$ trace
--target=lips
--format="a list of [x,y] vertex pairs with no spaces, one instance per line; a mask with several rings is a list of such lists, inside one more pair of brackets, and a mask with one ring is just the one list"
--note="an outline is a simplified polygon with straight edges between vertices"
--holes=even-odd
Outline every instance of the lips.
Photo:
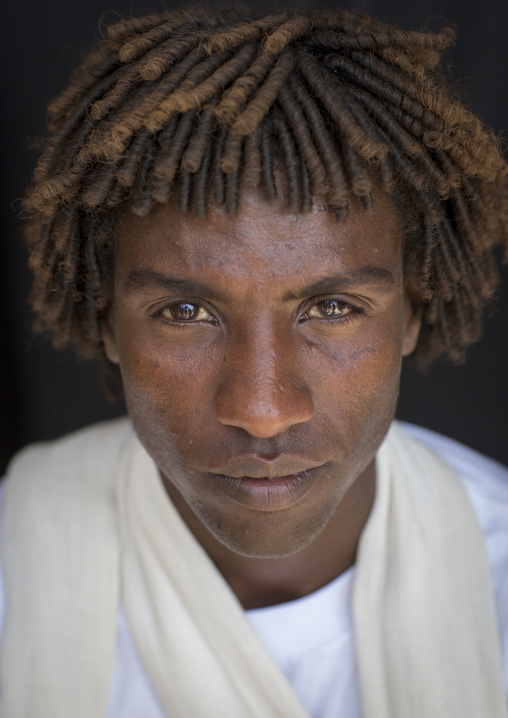
[[263,459],[258,457],[252,456],[243,457],[227,464],[214,468],[208,470],[208,473],[226,476],[238,479],[242,478],[263,479],[274,479],[293,475],[303,473],[323,465],[323,462],[315,461],[292,455],[286,455],[282,454],[273,459]]
[[238,503],[248,508],[260,511],[276,511],[285,509],[299,501],[311,489],[319,475],[325,468],[326,464],[313,464],[307,460],[284,457],[271,462],[254,459],[245,459],[240,462],[228,465],[227,471],[215,472],[206,472],[224,494]]

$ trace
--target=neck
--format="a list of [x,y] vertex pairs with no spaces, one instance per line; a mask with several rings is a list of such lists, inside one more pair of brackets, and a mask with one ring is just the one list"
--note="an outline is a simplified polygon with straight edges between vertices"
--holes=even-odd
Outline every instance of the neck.
[[374,459],[353,484],[328,523],[311,544],[294,554],[283,558],[254,558],[237,554],[218,541],[201,522],[177,490],[168,480],[164,481],[166,489],[182,518],[213,561],[245,609],[264,607],[296,599],[309,594],[330,582],[351,567],[355,561],[359,539],[372,508],[375,491],[375,464]]

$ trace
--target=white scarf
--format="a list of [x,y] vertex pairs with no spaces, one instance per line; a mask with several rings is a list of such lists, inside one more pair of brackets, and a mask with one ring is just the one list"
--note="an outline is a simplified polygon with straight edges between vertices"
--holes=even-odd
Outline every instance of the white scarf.
[[[168,718],[307,718],[306,711],[250,627],[234,595],[170,503],[155,466],[125,420],[87,429],[47,447],[29,447],[14,462],[6,488],[2,548],[7,605],[5,630],[0,655],[0,716],[11,718],[103,718],[107,707],[114,661],[116,617],[119,602],[123,603],[137,649]],[[500,647],[490,578],[483,539],[459,478],[435,455],[394,425],[378,454],[376,501],[361,539],[355,577],[353,605],[364,718],[506,718]]]

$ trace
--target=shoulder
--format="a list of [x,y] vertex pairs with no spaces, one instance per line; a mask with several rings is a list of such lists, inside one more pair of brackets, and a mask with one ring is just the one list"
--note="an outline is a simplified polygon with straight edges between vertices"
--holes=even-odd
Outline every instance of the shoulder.
[[[455,471],[462,481],[468,495],[484,538],[496,604],[506,670],[508,671],[508,468],[451,439],[426,429],[403,423],[403,428],[442,457]],[[506,679],[508,683],[508,673]]]
[[85,427],[55,440],[35,443],[27,446],[15,455],[8,466],[6,474],[7,478],[13,475],[32,474],[40,474],[47,464],[53,464],[59,473],[67,471],[72,467],[77,468],[76,461],[93,461],[101,455],[101,450],[113,451],[121,446],[125,440],[132,432],[132,426],[127,416],[109,421],[102,422]]
[[[40,575],[33,568],[44,551],[54,558],[53,550],[62,532],[71,546],[79,546],[79,537],[111,524],[111,514],[115,515],[114,495],[114,479],[117,462],[122,448],[133,432],[129,419],[122,418],[89,426],[53,441],[31,444],[21,451],[10,461],[5,479],[0,485],[0,553],[2,563],[0,573],[0,637],[2,632],[5,613],[5,588],[3,584],[8,566],[15,565],[20,555],[29,574],[35,576]],[[102,553],[107,552],[108,546],[102,545]],[[31,551],[35,545],[38,551]]]
[[402,427],[415,438],[430,448],[452,467],[460,478],[468,495],[485,539],[490,560],[497,563],[502,559],[505,563],[505,572],[508,576],[508,468],[457,442],[427,429],[403,423]]
[[67,540],[74,539],[79,543],[81,536],[102,527],[113,526],[116,520],[115,495],[115,480],[122,449],[134,432],[128,419],[120,419],[87,427],[54,441],[35,444],[27,447],[14,457],[7,470],[1,518],[2,552],[4,572],[8,555],[14,566],[18,556],[23,555],[26,567],[33,560],[31,546],[50,548],[59,545],[59,535],[65,535]]
[[438,454],[447,463],[454,469],[461,479],[471,499],[494,503],[508,511],[508,468],[499,463],[456,441],[428,429],[400,421],[400,425],[413,436]]

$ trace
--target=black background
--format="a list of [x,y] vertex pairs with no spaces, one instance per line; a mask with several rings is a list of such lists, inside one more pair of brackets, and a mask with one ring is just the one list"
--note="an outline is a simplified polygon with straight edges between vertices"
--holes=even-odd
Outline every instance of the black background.
[[[180,6],[170,2],[163,4],[114,0],[58,0],[31,2],[12,2],[2,13],[1,65],[3,69],[1,153],[1,174],[0,353],[0,473],[13,452],[30,441],[52,438],[99,419],[122,413],[122,404],[108,404],[100,390],[95,366],[75,360],[70,353],[55,353],[47,340],[31,336],[27,302],[30,280],[17,212],[37,155],[30,148],[33,138],[43,134],[46,103],[64,88],[71,69],[78,63],[82,53],[99,35],[99,17],[108,22],[118,17]],[[404,368],[398,416],[450,435],[508,464],[508,420],[506,410],[508,395],[508,270],[502,267],[503,280],[497,307],[488,319],[482,342],[470,349],[467,363],[458,367],[441,360],[424,376],[417,374],[409,367]],[[413,4],[402,0],[369,0],[344,4],[406,27],[438,29],[444,24],[452,24],[458,31],[457,43],[446,56],[453,65],[452,74],[469,106],[497,133],[508,127],[508,41],[508,3],[497,0],[470,3],[459,0],[422,0]],[[319,7],[339,7],[341,3],[319,3]]]

